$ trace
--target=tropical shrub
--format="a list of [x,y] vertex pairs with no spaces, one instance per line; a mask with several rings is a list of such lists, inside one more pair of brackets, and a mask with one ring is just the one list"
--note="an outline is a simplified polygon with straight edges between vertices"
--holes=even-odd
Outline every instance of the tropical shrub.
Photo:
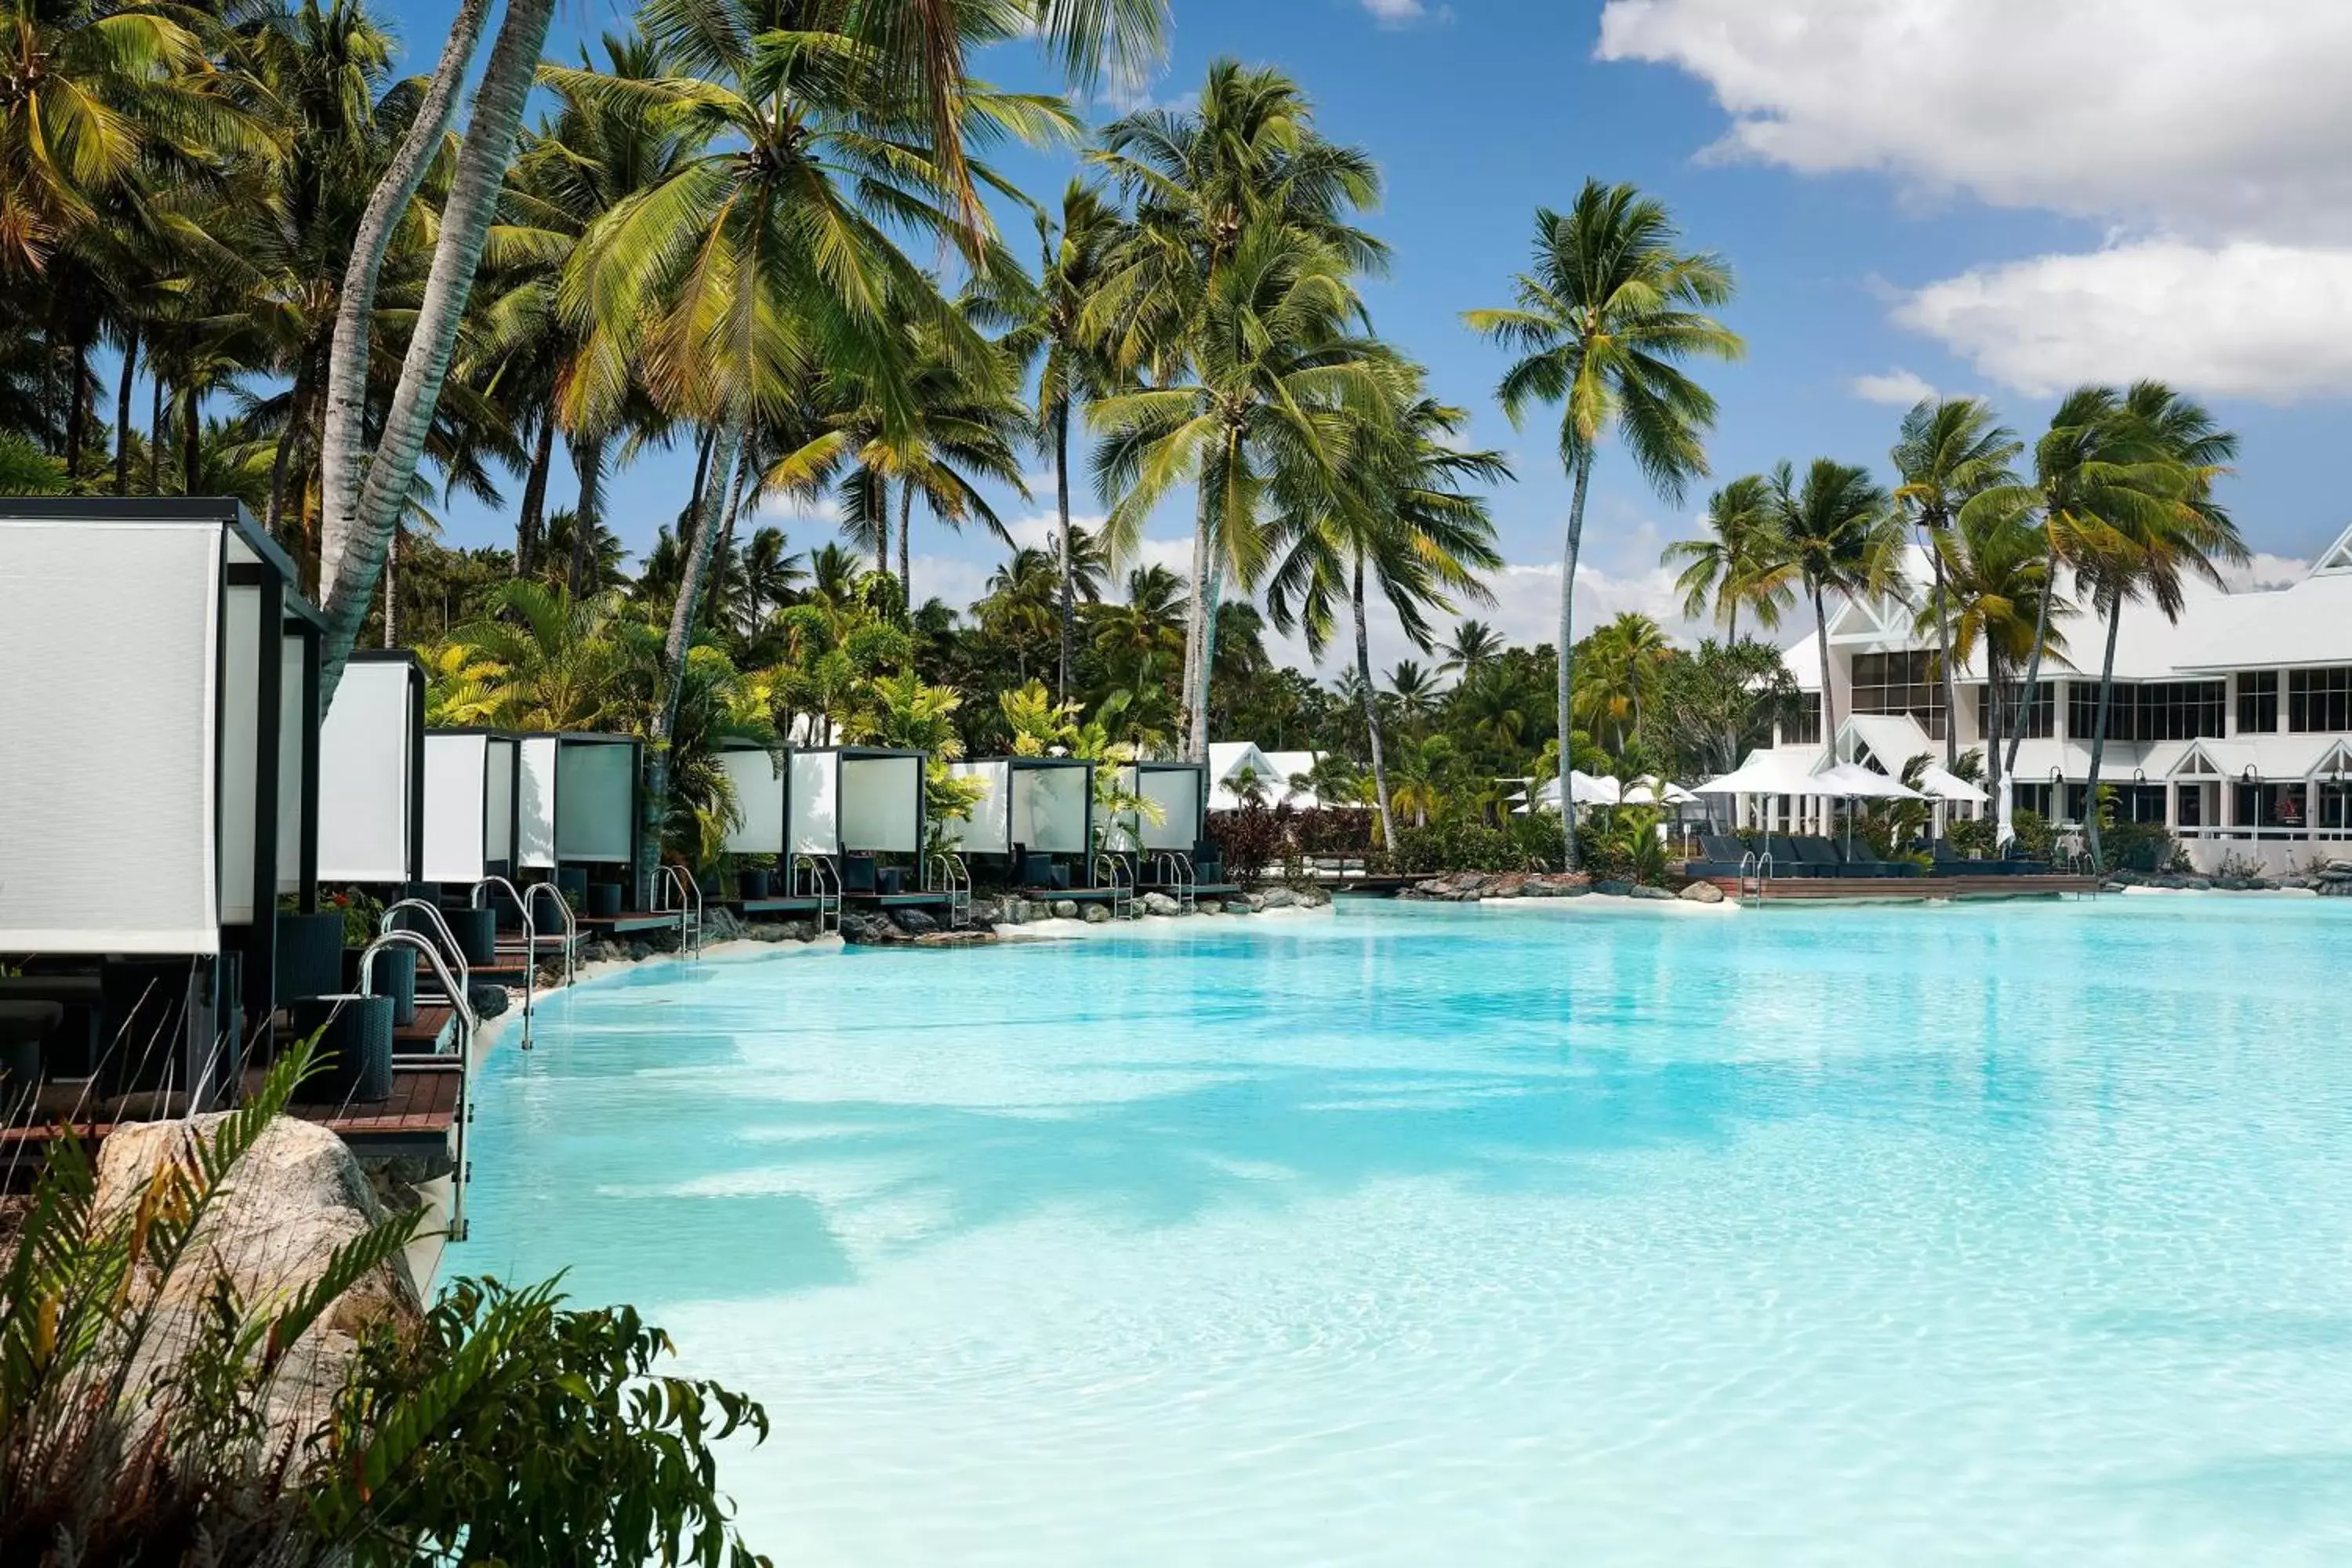
[[2102,850],[2108,868],[2154,873],[2168,869],[2179,855],[2179,847],[2171,832],[2162,823],[2118,822],[2102,827]]

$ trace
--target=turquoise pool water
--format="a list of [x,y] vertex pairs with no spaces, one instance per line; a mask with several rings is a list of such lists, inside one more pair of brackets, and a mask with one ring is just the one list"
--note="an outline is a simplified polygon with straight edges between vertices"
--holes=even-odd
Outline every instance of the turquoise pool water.
[[1161,935],[960,952],[856,952],[661,968],[579,991],[542,1010],[536,1052],[498,1051],[480,1090],[473,1235],[450,1266],[527,1277],[569,1267],[578,1296],[636,1301],[677,1335],[688,1365],[761,1395],[777,1434],[725,1470],[753,1542],[782,1563],[954,1565],[2340,1563],[2352,1559],[2352,1064],[2345,1032],[2352,904],[2209,897],[1994,908],[1700,914],[1643,909],[1358,907],[1322,920],[1190,921]]

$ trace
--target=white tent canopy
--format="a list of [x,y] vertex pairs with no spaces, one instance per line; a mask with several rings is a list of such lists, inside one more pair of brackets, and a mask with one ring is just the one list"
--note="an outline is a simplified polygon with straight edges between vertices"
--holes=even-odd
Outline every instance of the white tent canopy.
[[1814,774],[1814,787],[1806,793],[1822,796],[1849,799],[1922,800],[1928,797],[1884,774],[1855,763],[1840,762]]
[[968,820],[942,825],[948,845],[967,853],[1002,855],[1019,849],[1043,854],[1084,855],[1091,850],[1094,763],[1076,758],[1013,757],[956,763],[950,767],[956,776],[980,782],[985,790]]
[[1952,773],[1938,764],[1931,764],[1922,772],[1921,789],[1931,798],[1950,802],[1959,802],[1983,805],[1990,798],[1983,788]]
[[1834,793],[1820,789],[1811,766],[1811,757],[1765,751],[1752,752],[1738,770],[1696,786],[1698,795],[1805,795]]
[[[1591,775],[1571,769],[1570,774],[1573,800],[1580,805],[1614,805],[1622,803],[1620,782],[1611,777]],[[1559,800],[1559,780],[1553,778],[1545,780],[1534,791],[1533,803],[1543,809],[1558,811]]]
[[925,752],[865,748],[794,750],[785,764],[785,852],[835,858],[846,853],[919,855],[925,844]]
[[378,652],[357,654],[348,664],[322,724],[320,763],[319,877],[331,883],[399,884],[422,879],[425,686],[423,669],[414,654]]
[[1623,787],[1620,804],[1647,805],[1675,805],[1695,804],[1699,798],[1685,787],[1654,775],[1646,775]]

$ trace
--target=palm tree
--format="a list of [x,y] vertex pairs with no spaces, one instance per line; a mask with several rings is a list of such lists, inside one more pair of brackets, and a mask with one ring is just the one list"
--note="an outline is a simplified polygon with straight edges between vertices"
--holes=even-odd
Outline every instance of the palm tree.
[[2116,521],[2118,548],[2093,560],[2084,574],[2095,612],[2105,615],[2107,625],[2086,790],[2087,847],[2095,868],[2104,867],[2098,794],[2112,699],[2114,668],[2121,614],[2126,601],[2145,596],[2176,624],[2184,605],[2185,577],[2192,574],[2218,585],[2221,578],[2214,560],[2246,561],[2250,555],[2230,515],[2211,499],[2212,485],[2236,454],[2238,437],[2221,427],[2204,407],[2160,383],[2144,380],[2128,389],[2123,412],[2152,436],[2159,451],[2179,470],[2173,504],[2158,510],[2126,508]]
[[[1702,440],[1716,416],[1716,400],[1677,366],[1700,354],[1728,360],[1743,353],[1741,339],[1704,312],[1728,300],[1735,288],[1728,266],[1713,254],[1679,251],[1680,236],[1664,205],[1627,184],[1606,186],[1589,179],[1568,214],[1538,210],[1533,269],[1518,277],[1514,308],[1469,312],[1471,327],[1523,355],[1505,374],[1497,395],[1515,426],[1535,402],[1561,405],[1559,452],[1574,487],[1563,550],[1557,700],[1559,733],[1568,737],[1572,725],[1574,585],[1592,462],[1604,434],[1613,429],[1656,492],[1675,500],[1706,469]],[[1562,788],[1566,866],[1574,870],[1578,857],[1576,804]]]
[[[2064,566],[2082,567],[2102,557],[2126,553],[2124,531],[2157,529],[2179,500],[2188,479],[2169,458],[2153,427],[2130,416],[2122,393],[2111,387],[2085,385],[2068,395],[2053,416],[2051,427],[2035,444],[2032,482],[1991,487],[1975,497],[1967,506],[2023,517],[2038,512],[2048,578],[2055,586]],[[2029,704],[2039,681],[2041,649],[2038,642],[2024,668],[2025,700]],[[2002,771],[2013,777],[2017,754],[2024,738],[2021,721],[2009,734]],[[2046,616],[2060,597],[2054,591],[2041,597],[2040,607]]]
[[1502,638],[1485,622],[1471,618],[1465,618],[1459,622],[1453,638],[1441,645],[1438,650],[1444,657],[1438,668],[1439,674],[1458,679],[1465,678],[1497,657],[1505,646]]
[[[1267,594],[1277,626],[1302,626],[1310,649],[1319,655],[1332,630],[1336,602],[1344,596],[1351,614],[1362,709],[1385,843],[1393,844],[1379,709],[1372,691],[1367,605],[1368,574],[1414,647],[1428,651],[1434,638],[1428,616],[1453,611],[1455,596],[1484,602],[1492,597],[1475,574],[1502,565],[1485,500],[1464,487],[1508,478],[1508,466],[1497,452],[1467,450],[1454,444],[1467,413],[1418,395],[1392,412],[1383,410],[1354,436],[1344,473],[1305,465],[1278,477],[1276,490],[1285,502],[1274,531],[1287,545]],[[1416,664],[1411,673],[1426,687],[1431,684]]]
[[806,574],[800,565],[801,556],[789,551],[786,534],[782,529],[770,526],[756,530],[740,556],[742,594],[740,632],[747,639],[755,637],[765,620],[767,612],[784,603]]
[[[1204,348],[1223,373],[1250,354],[1234,334],[1251,330],[1250,310],[1235,307],[1255,288],[1267,252],[1281,253],[1288,235],[1319,258],[1318,268],[1335,279],[1383,265],[1386,249],[1346,219],[1379,199],[1378,170],[1362,152],[1328,143],[1313,132],[1313,110],[1297,83],[1279,71],[1213,61],[1196,111],[1147,110],[1107,126],[1095,158],[1136,203],[1132,225],[1108,259],[1084,321],[1122,374],[1144,368],[1163,386],[1180,383],[1188,363],[1203,391],[1218,378],[1198,363]],[[1183,479],[1195,483],[1195,523],[1184,693],[1191,756],[1205,760],[1216,609],[1229,566],[1248,584],[1256,551],[1254,515],[1228,520],[1219,510],[1263,477],[1205,438],[1206,430],[1161,454],[1185,469],[1154,483],[1155,497]],[[1254,277],[1236,289],[1224,275],[1247,254]]]
[[1683,614],[1695,620],[1712,615],[1725,625],[1727,641],[1738,642],[1738,613],[1747,604],[1765,630],[1775,630],[1794,599],[1785,569],[1777,567],[1769,536],[1775,525],[1770,486],[1762,475],[1738,477],[1715,492],[1708,501],[1706,537],[1671,543],[1662,554],[1662,564],[1685,563],[1675,585],[1684,595]]
[[2011,466],[2023,447],[2011,430],[2000,425],[1991,405],[1976,398],[1936,398],[1919,400],[1906,414],[1891,457],[1899,481],[1893,497],[1923,535],[1932,572],[1939,668],[1946,704],[1946,768],[1956,769],[1958,758],[1958,684],[1952,663],[1950,631],[1944,613],[1945,537],[1960,510],[1979,494],[2015,482]]
[[1591,700],[1588,706],[1588,729],[1593,728],[1591,719],[1606,716],[1617,723],[1619,750],[1622,751],[1627,736],[1643,733],[1645,700],[1654,692],[1661,667],[1674,653],[1673,646],[1654,619],[1629,610],[1598,629],[1588,638],[1584,659],[1592,671]]
[[[2063,658],[2067,643],[2058,623],[2074,612],[2062,599],[2054,603],[2042,535],[2027,518],[2007,510],[1966,507],[1941,540],[1945,562],[1942,603],[1923,607],[1916,628],[1924,633],[1934,620],[1950,625],[1954,662],[1963,667],[1982,648],[1986,668],[1985,754],[1990,788],[1998,798],[2004,775],[2001,750],[1992,740],[2007,731],[2006,707],[2018,671],[2044,655]],[[2032,702],[2031,687],[2021,693],[2021,707]]]
[[[1415,659],[1399,659],[1388,674],[1388,694],[1399,722],[1411,731],[1419,732],[1437,710],[1441,695],[1433,672]],[[1377,699],[1377,688],[1360,663],[1354,672],[1358,678],[1353,690]],[[1361,702],[1370,724],[1374,711],[1370,700]]]
[[1213,279],[1189,354],[1189,375],[1174,384],[1099,398],[1089,410],[1090,422],[1104,437],[1096,468],[1107,493],[1117,495],[1104,529],[1113,556],[1130,553],[1150,512],[1173,487],[1189,479],[1199,484],[1203,513],[1196,523],[1194,591],[1189,609],[1188,647],[1197,659],[1188,693],[1193,760],[1206,757],[1216,605],[1227,571],[1244,587],[1255,584],[1271,543],[1261,521],[1270,489],[1288,475],[1318,474],[1337,482],[1354,431],[1390,405],[1394,373],[1374,343],[1351,332],[1361,309],[1339,255],[1283,225],[1261,220]]
[[1822,685],[1824,745],[1833,744],[1838,722],[1831,678],[1825,600],[1834,595],[1854,599],[1888,594],[1898,588],[1903,523],[1887,493],[1864,468],[1817,458],[1799,487],[1790,464],[1781,461],[1772,474],[1772,501],[1776,516],[1775,546],[1780,559],[1801,580],[1814,610]]

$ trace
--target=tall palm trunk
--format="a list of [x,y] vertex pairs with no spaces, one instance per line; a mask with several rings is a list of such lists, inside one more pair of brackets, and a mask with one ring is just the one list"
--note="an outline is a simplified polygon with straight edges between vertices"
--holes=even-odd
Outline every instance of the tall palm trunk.
[[910,479],[901,482],[898,539],[899,584],[907,619],[911,625],[915,603],[911,583],[910,552],[911,515],[915,489],[914,483]]
[[556,422],[551,414],[542,412],[519,513],[516,536],[515,575],[528,579],[534,573],[543,529],[546,486],[551,467]]
[[1574,873],[1580,862],[1577,810],[1570,778],[1572,768],[1574,633],[1574,587],[1591,461],[1590,451],[1579,454],[1574,471],[1571,507],[1564,542],[1558,647],[1557,715],[1559,743],[1559,784],[1564,835],[1564,868]]
[[2004,766],[2000,739],[2005,732],[2006,712],[2003,692],[2005,669],[1991,643],[1986,644],[1987,704],[1986,719],[1988,778],[1992,807],[1997,810],[2002,782],[2008,773]]
[[128,468],[132,412],[132,395],[141,340],[137,324],[134,321],[126,330],[126,338],[118,386],[114,470],[114,493],[118,496],[129,495],[129,474]]
[[195,495],[201,479],[201,415],[199,392],[193,384],[183,390],[182,424],[182,446],[183,495]]
[[[740,474],[736,474],[731,485],[706,484],[690,538],[684,544],[680,582],[657,675],[657,700],[646,748],[645,800],[635,878],[639,892],[650,905],[655,872],[660,864],[662,831],[667,822],[672,765],[671,748],[682,691],[682,674],[710,563],[728,509],[727,492],[740,488]],[[734,474],[746,430],[744,418],[730,411],[721,414],[722,427],[713,447],[713,474]]]
[[150,432],[146,491],[150,496],[161,494],[163,457],[167,438],[166,416],[167,402],[165,380],[160,362],[153,362],[151,367],[152,383],[149,426]]
[[1351,595],[1354,622],[1357,668],[1366,723],[1384,848],[1395,852],[1395,833],[1369,647],[1365,595],[1365,567],[1360,553],[1355,560]]
[[326,415],[321,433],[322,577],[334,574],[327,552],[340,553],[357,521],[374,304],[383,259],[429,163],[443,141],[488,14],[488,0],[461,0],[450,33],[409,127],[363,209],[342,280],[329,359]]
[[1946,571],[1939,531],[1943,524],[1931,525],[1929,546],[1934,576],[1933,591],[1936,596],[1939,671],[1946,706],[1945,727],[1946,770],[1958,770],[1958,729],[1959,703],[1956,676],[1952,667],[1949,606]]
[[875,479],[876,573],[886,577],[890,573],[890,556],[889,482],[887,476],[877,471]]
[[399,530],[396,526],[392,538],[388,542],[383,582],[383,645],[387,650],[397,647],[397,584]]
[[1068,463],[1069,400],[1064,397],[1055,404],[1052,417],[1055,447],[1055,478],[1061,556],[1056,700],[1066,702],[1071,686],[1075,620],[1075,578]]
[[1204,464],[1199,479],[1189,601],[1187,605],[1181,713],[1186,731],[1186,754],[1189,760],[1204,763],[1207,759],[1207,722],[1202,697],[1204,690],[1202,647],[1206,636],[1203,611],[1207,600],[1214,484],[1213,465]]
[[[356,635],[393,527],[404,508],[434,416],[551,15],[553,0],[511,0],[475,97],[473,111],[458,156],[433,258],[403,369],[354,513],[328,514],[322,579],[329,584],[321,675],[321,701],[330,701]],[[331,386],[333,395],[363,395],[363,382],[357,387]]]
[[89,343],[86,336],[78,333],[71,349],[66,443],[66,476],[69,480],[80,478],[84,448],[87,443],[89,409]]
[[604,438],[601,432],[572,437],[571,443],[579,494],[575,505],[572,553],[567,576],[569,589],[575,601],[593,592],[601,516],[601,487]]
[[2051,603],[2056,593],[2060,560],[2054,546],[2045,557],[2045,580],[2038,600],[2033,641],[2029,651],[2023,683],[2011,720],[2011,730],[2007,748],[2006,771],[2014,777],[2019,752],[2028,728],[2037,695],[2038,679],[2046,637]]
[[2088,850],[2095,871],[2105,869],[2098,795],[2113,688],[2113,668],[2116,658],[2123,597],[2119,590],[2112,595],[2099,689],[2096,720],[2088,770],[2085,815]]
[[1822,585],[1817,583],[1809,585],[1816,615],[1818,659],[1822,691],[1822,744],[1833,747],[1836,740],[1837,720],[1832,684],[1832,665],[1826,632],[1825,599]]
[[284,515],[284,504],[292,455],[299,441],[309,400],[311,365],[306,354],[297,367],[294,381],[289,393],[286,421],[278,440],[272,462],[270,488],[264,525],[273,537],[278,536]]

